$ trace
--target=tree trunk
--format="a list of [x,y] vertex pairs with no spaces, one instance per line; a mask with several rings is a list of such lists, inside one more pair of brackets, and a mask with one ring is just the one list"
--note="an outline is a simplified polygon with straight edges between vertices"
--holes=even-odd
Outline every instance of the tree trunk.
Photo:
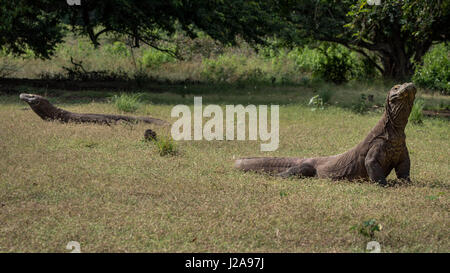
[[393,79],[400,80],[410,79],[414,72],[414,67],[411,61],[411,56],[405,52],[405,46],[404,41],[401,40],[399,36],[398,38],[394,38],[392,42],[388,44],[383,44],[381,50],[379,50],[379,55],[384,68],[383,75],[384,78],[389,78]]
[[386,78],[396,79],[400,80],[409,79],[414,73],[414,68],[409,59],[405,56],[398,56],[394,57],[387,55],[381,55],[381,61],[383,65],[383,77]]

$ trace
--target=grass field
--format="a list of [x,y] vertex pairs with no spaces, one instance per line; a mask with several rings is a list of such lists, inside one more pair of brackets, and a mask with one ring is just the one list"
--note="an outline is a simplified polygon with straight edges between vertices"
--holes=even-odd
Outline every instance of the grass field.
[[[0,95],[0,252],[68,252],[65,247],[69,241],[79,241],[82,252],[365,252],[367,242],[374,240],[380,243],[382,252],[449,252],[450,128],[448,120],[426,118],[421,126],[409,124],[406,129],[407,141],[411,157],[412,184],[396,184],[394,173],[389,176],[391,187],[383,188],[369,182],[334,181],[323,179],[282,179],[260,174],[238,172],[232,168],[234,158],[246,156],[295,156],[308,157],[341,153],[358,143],[382,116],[379,110],[361,116],[343,107],[354,102],[361,92],[374,94],[375,103],[383,104],[388,89],[360,87],[332,88],[334,93],[329,106],[322,110],[312,111],[306,104],[314,94],[314,89],[302,87],[249,88],[244,90],[220,92],[219,88],[194,87],[184,92],[146,93],[141,96],[142,103],[134,115],[147,115],[169,120],[172,107],[178,103],[193,104],[193,94],[203,95],[203,104],[280,104],[280,146],[276,152],[260,152],[260,143],[256,141],[177,141],[177,156],[160,156],[154,144],[142,141],[145,129],[152,128],[160,135],[168,134],[170,130],[141,124],[108,126],[85,124],[65,124],[43,121],[14,95]],[[107,97],[114,96],[113,92],[53,92],[50,101],[63,108],[75,112],[121,113]],[[449,104],[449,97],[419,94],[428,105]],[[383,228],[366,237],[360,228],[371,218]]]

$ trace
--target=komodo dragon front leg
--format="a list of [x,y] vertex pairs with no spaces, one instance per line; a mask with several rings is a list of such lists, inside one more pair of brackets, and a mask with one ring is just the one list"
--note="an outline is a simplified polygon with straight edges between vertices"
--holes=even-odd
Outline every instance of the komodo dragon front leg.
[[381,185],[385,185],[387,184],[385,171],[382,164],[385,162],[385,152],[383,151],[382,144],[376,144],[370,148],[365,159],[365,164],[366,170],[368,175],[371,180],[377,182]]
[[404,180],[408,182],[411,182],[410,177],[410,162],[409,153],[407,148],[405,145],[405,148],[402,155],[401,154],[400,162],[395,167],[395,171],[398,179]]

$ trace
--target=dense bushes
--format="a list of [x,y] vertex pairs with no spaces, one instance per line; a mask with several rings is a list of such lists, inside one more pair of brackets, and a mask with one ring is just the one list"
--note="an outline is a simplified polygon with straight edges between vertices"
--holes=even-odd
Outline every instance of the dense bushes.
[[322,55],[318,60],[316,65],[313,70],[315,76],[323,80],[340,84],[352,80],[356,80],[373,79],[379,75],[374,65],[370,61],[354,52],[340,45],[336,45],[332,45],[327,47],[321,47],[319,48]]
[[417,67],[413,80],[417,85],[425,88],[438,90],[445,94],[450,95],[450,44],[438,44],[431,49],[424,57],[423,65]]
[[338,84],[346,82],[350,80],[370,78],[376,76],[375,68],[357,54],[352,52],[344,47],[337,45],[327,47],[313,48],[308,47],[288,49],[284,48],[279,49],[273,48],[260,48],[259,53],[245,54],[240,54],[231,50],[223,54],[202,60],[202,67],[201,76],[203,81],[212,82],[262,83],[295,84],[301,84],[312,77],[318,80],[323,80],[333,82]]
[[323,51],[324,57],[320,59],[319,64],[317,68],[314,72],[315,75],[326,81],[335,83],[340,84],[348,81],[351,75],[352,65],[349,53],[337,47],[331,47]]
[[[167,82],[180,82],[231,83],[240,86],[262,84],[293,84],[308,85],[313,81],[327,81],[339,84],[350,81],[381,78],[380,73],[371,61],[341,45],[326,43],[318,44],[314,47],[308,46],[291,48],[271,46],[259,46],[256,50],[240,39],[236,46],[228,46],[215,41],[205,34],[201,34],[195,40],[180,34],[176,34],[161,47],[175,49],[181,58],[177,59],[170,55],[147,46],[132,48],[123,40],[112,37],[101,41],[101,46],[96,49],[86,38],[72,37],[57,47],[56,54],[53,60],[44,62],[33,58],[19,59],[2,54],[0,68],[0,76],[8,77],[29,78],[37,77],[48,78],[92,79],[115,80],[113,79],[156,80]],[[426,54],[423,65],[417,67],[413,80],[419,86],[440,91],[445,94],[450,94],[450,45],[439,44]],[[72,59],[81,64],[84,69],[78,73],[67,73],[68,68],[74,70]],[[24,69],[14,69],[22,66]]]

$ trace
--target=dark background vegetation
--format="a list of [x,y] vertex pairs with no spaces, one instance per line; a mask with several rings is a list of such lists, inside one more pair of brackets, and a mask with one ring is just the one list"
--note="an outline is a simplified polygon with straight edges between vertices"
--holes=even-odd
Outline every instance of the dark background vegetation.
[[[370,5],[365,1],[323,1],[314,0],[298,1],[284,0],[254,1],[232,0],[227,1],[147,0],[142,1],[122,0],[93,1],[82,0],[80,6],[70,6],[64,1],[2,0],[0,7],[0,45],[4,55],[25,56],[47,59],[53,58],[57,52],[58,46],[67,42],[67,37],[87,37],[95,49],[121,40],[130,49],[146,46],[159,52],[145,58],[155,59],[158,64],[166,62],[188,60],[200,49],[208,58],[215,54],[222,58],[221,49],[231,46],[241,48],[242,43],[267,57],[278,58],[284,54],[299,58],[308,49],[314,49],[319,57],[302,56],[312,64],[307,67],[300,65],[297,69],[310,71],[318,78],[340,84],[349,80],[365,78],[371,79],[378,78],[398,80],[413,80],[420,86],[449,94],[449,48],[450,0],[413,1],[382,1],[382,5]],[[215,63],[217,59],[207,64],[214,73],[201,79],[205,81],[216,81],[234,67],[221,67]],[[246,78],[274,82],[287,82],[289,77],[280,78],[275,75],[266,75],[256,68]],[[72,71],[65,70],[68,76],[84,79],[99,76],[98,73],[82,75],[84,67],[77,65],[74,59]],[[0,71],[6,75],[10,68],[5,60]],[[196,43],[189,48],[185,46],[195,39]],[[239,56],[247,56],[248,51],[240,52]],[[71,56],[65,56],[69,62]],[[299,73],[294,70],[291,74]]]

